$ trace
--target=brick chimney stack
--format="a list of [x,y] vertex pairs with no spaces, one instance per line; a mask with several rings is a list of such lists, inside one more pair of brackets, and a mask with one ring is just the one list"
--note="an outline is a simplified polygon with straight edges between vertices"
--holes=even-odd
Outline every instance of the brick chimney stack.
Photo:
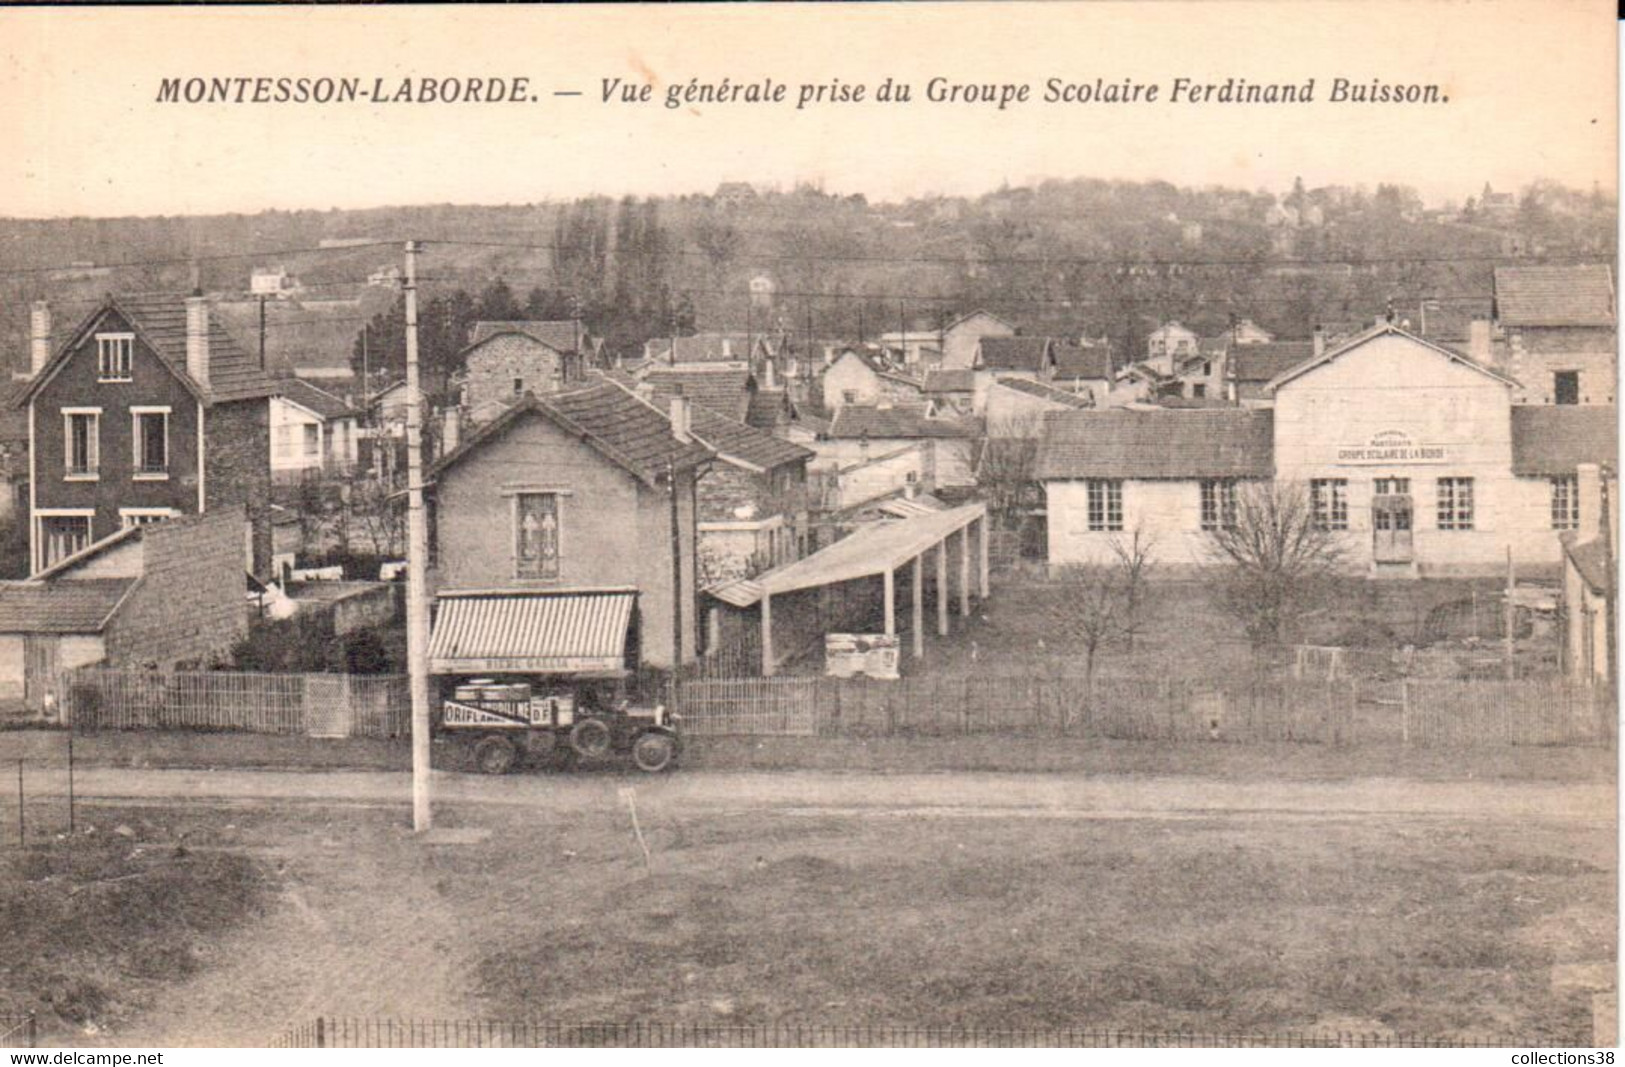
[[210,314],[206,298],[198,294],[186,299],[186,369],[189,376],[202,388],[209,389],[210,345]]
[[1319,357],[1323,355],[1325,350],[1325,332],[1323,326],[1318,323],[1313,327],[1312,338],[1312,353],[1314,357]]
[[50,352],[52,321],[48,301],[40,300],[32,304],[30,314],[30,358],[29,377],[38,377],[49,360]]

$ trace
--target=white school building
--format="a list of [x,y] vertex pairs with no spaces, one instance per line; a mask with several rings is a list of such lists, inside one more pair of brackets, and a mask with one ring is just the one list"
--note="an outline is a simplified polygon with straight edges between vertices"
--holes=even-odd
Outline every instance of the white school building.
[[1048,415],[1037,461],[1037,476],[1046,488],[1050,563],[1110,562],[1114,544],[1138,531],[1154,540],[1153,558],[1169,566],[1196,566],[1214,563],[1208,531],[1224,520],[1234,494],[1250,480],[1272,479],[1304,485],[1321,525],[1340,533],[1352,568],[1376,576],[1416,577],[1496,574],[1505,571],[1508,550],[1523,573],[1554,572],[1562,558],[1561,534],[1595,524],[1605,477],[1612,478],[1618,439],[1613,407],[1513,405],[1517,383],[1455,352],[1383,324],[1284,371],[1267,386],[1271,409],[1067,411]]

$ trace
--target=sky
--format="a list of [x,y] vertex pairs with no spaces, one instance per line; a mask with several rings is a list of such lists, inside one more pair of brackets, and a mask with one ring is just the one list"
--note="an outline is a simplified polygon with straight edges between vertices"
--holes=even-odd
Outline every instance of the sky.
[[[1045,178],[1102,177],[1283,190],[1300,174],[1308,185],[1407,183],[1433,203],[1548,178],[1581,188],[1616,189],[1616,38],[1613,6],[1591,0],[1309,0],[1299,3],[1167,0],[1123,3],[461,7],[0,9],[0,214],[25,217],[179,214],[434,203],[514,203],[583,197],[707,192],[729,179],[788,188],[801,180],[875,199],[978,193]],[[529,78],[530,93],[520,104],[159,103],[162,79],[325,77],[396,86],[402,77]],[[1168,102],[1173,79],[1299,84],[1314,77],[1318,100],[1301,106]],[[788,87],[786,104],[662,106],[669,85],[728,78],[753,84],[769,78]],[[1163,100],[1143,104],[1045,104],[1039,99],[1048,78],[1079,84],[1131,81],[1160,85]],[[1444,104],[1334,104],[1325,99],[1334,78],[1439,86]],[[965,84],[1030,84],[1034,99],[1007,107],[926,101],[924,87],[932,77]],[[795,108],[800,85],[867,84],[870,100]],[[604,79],[654,87],[652,104],[604,104]],[[888,77],[915,90],[909,104],[875,102],[871,94]]]

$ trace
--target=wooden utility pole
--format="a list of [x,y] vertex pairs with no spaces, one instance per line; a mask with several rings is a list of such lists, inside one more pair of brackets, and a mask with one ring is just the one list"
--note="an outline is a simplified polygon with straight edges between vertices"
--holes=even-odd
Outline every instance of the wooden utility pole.
[[262,294],[258,301],[258,320],[259,368],[263,371],[266,367],[266,296]]
[[1515,678],[1515,662],[1514,664],[1516,610],[1514,600],[1515,572],[1510,544],[1507,549],[1507,564],[1503,614],[1505,675],[1509,681]]
[[407,624],[409,682],[411,709],[413,830],[428,831],[432,822],[429,787],[430,765],[430,723],[428,661],[428,613],[426,576],[427,540],[422,477],[422,423],[415,264],[418,243],[409,240],[405,245],[405,273],[404,277],[406,361],[406,420],[408,473]]

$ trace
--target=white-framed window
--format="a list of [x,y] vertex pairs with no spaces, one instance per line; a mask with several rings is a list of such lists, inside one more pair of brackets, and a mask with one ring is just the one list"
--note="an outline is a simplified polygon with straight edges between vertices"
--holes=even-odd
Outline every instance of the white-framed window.
[[1123,531],[1123,516],[1122,481],[1115,479],[1089,479],[1086,486],[1088,529],[1092,532]]
[[1444,477],[1437,480],[1437,525],[1439,530],[1472,530],[1474,526],[1474,490],[1473,479],[1469,477]]
[[148,525],[174,517],[179,514],[175,509],[162,507],[154,508],[133,507],[119,509],[121,529]]
[[1580,507],[1577,475],[1570,474],[1550,478],[1551,496],[1550,513],[1552,530],[1575,530],[1579,528]]
[[1237,504],[1237,486],[1234,479],[1206,479],[1201,482],[1201,530],[1206,531],[1215,531],[1223,529],[1232,529],[1236,526]]
[[320,427],[312,422],[303,425],[303,456],[307,459],[315,459],[320,457]]
[[126,382],[132,380],[133,349],[134,333],[98,333],[96,337],[98,356],[98,380],[102,382]]
[[523,579],[557,579],[560,575],[562,532],[560,494],[556,492],[539,492],[521,491],[513,494],[512,501],[515,577]]
[[36,541],[38,557],[36,570],[47,568],[87,547],[91,542],[93,511],[89,509],[64,509],[52,510],[40,509],[35,512],[36,524]]
[[134,476],[135,480],[166,480],[169,475],[169,423],[170,407],[131,407]]
[[65,479],[70,480],[96,480],[99,476],[99,422],[101,414],[101,408],[62,408],[64,424],[64,457]]
[[1348,529],[1347,479],[1315,479],[1310,482],[1312,516],[1315,528],[1326,531],[1343,531]]

